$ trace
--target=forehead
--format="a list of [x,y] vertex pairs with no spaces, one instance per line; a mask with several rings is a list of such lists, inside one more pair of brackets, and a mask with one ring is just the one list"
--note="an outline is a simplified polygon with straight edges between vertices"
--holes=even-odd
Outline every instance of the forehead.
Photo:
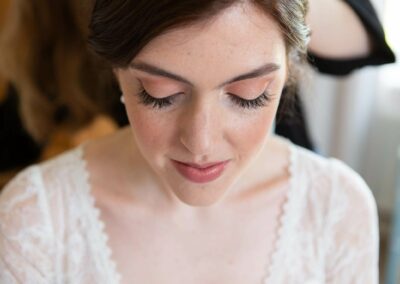
[[239,74],[266,63],[275,63],[282,66],[286,64],[286,53],[284,40],[278,25],[271,16],[249,4],[240,4],[228,8],[209,21],[175,29],[155,38],[137,55],[135,59],[153,64],[167,69],[178,74],[184,74],[186,78],[193,78],[193,82],[198,78],[212,77],[217,81],[228,77],[232,74]]

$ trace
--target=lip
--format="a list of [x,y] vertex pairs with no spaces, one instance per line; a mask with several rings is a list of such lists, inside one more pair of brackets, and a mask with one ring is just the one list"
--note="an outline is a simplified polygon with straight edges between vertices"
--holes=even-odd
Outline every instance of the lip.
[[206,183],[215,180],[222,175],[226,167],[230,160],[218,162],[208,163],[199,165],[194,163],[186,163],[174,160],[172,160],[172,163],[179,173],[184,177],[190,181],[196,183]]

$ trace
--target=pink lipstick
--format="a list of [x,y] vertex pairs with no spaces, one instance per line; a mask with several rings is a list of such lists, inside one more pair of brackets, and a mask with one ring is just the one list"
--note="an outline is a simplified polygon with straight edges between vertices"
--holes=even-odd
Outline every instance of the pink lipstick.
[[216,179],[221,176],[224,171],[226,166],[229,162],[229,160],[227,161],[213,163],[209,163],[201,165],[190,163],[185,163],[173,160],[172,159],[173,164],[179,173],[187,179],[195,183],[205,183],[210,182]]

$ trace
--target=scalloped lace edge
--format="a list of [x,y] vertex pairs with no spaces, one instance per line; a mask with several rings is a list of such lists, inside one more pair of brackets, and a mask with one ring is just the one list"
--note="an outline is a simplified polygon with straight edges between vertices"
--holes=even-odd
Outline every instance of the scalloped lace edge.
[[91,217],[94,223],[95,229],[98,233],[98,239],[100,246],[99,253],[101,253],[103,258],[107,263],[107,268],[110,268],[109,273],[113,283],[117,284],[121,282],[122,277],[117,268],[116,263],[113,258],[111,249],[108,243],[109,238],[105,230],[105,226],[104,222],[100,219],[100,210],[95,205],[95,199],[92,193],[90,182],[90,174],[87,168],[87,162],[84,156],[84,144],[77,148],[78,157],[81,163],[84,175],[83,176],[83,183],[84,191],[88,200],[89,204],[88,206],[90,211]]
[[276,235],[274,248],[270,258],[270,262],[268,263],[265,276],[262,282],[264,284],[272,283],[273,272],[277,269],[278,261],[282,252],[285,240],[288,235],[292,218],[291,218],[293,209],[294,192],[296,160],[295,153],[296,150],[294,145],[288,140],[283,138],[281,139],[285,140],[288,146],[289,156],[289,164],[288,168],[289,176],[289,187],[283,206],[282,212],[279,217],[277,234]]
[[[266,274],[263,280],[263,284],[268,284],[272,280],[273,272],[276,268],[280,256],[282,252],[284,242],[290,228],[291,220],[292,205],[293,202],[296,160],[295,155],[295,145],[286,139],[289,152],[289,164],[288,168],[289,176],[289,188],[283,205],[283,209],[278,221],[278,228],[273,251],[271,255],[269,264],[267,265]],[[111,283],[121,283],[122,276],[118,271],[117,267],[112,255],[112,251],[108,244],[109,238],[105,231],[105,225],[100,216],[100,210],[95,205],[95,199],[91,192],[90,181],[90,174],[87,168],[87,162],[84,157],[84,144],[77,148],[77,156],[82,166],[83,172],[84,173],[83,178],[84,191],[89,202],[89,211],[90,209],[92,219],[99,234],[100,243],[101,247],[100,252],[110,268],[111,277],[114,281]]]

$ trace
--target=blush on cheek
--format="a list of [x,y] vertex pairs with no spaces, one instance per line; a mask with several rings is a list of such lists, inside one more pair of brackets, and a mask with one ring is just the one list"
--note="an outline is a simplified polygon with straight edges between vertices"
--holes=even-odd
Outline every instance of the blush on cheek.
[[268,111],[268,112],[250,119],[243,118],[237,122],[234,130],[235,136],[232,140],[241,155],[250,157],[261,148],[269,134],[269,131],[272,126],[272,123],[275,115],[275,111]]
[[156,114],[151,114],[146,110],[137,109],[127,113],[131,124],[132,131],[135,137],[136,142],[142,153],[148,160],[158,163],[160,158],[162,158],[163,154],[168,153],[168,147],[173,136],[174,130],[170,124],[164,123],[169,119],[164,119]]
[[131,127],[132,127],[135,134],[137,140],[142,144],[147,145],[149,146],[157,141],[159,137],[160,133],[160,128],[157,122],[155,122],[149,117],[145,115],[140,114],[140,112],[135,114],[130,115]]

